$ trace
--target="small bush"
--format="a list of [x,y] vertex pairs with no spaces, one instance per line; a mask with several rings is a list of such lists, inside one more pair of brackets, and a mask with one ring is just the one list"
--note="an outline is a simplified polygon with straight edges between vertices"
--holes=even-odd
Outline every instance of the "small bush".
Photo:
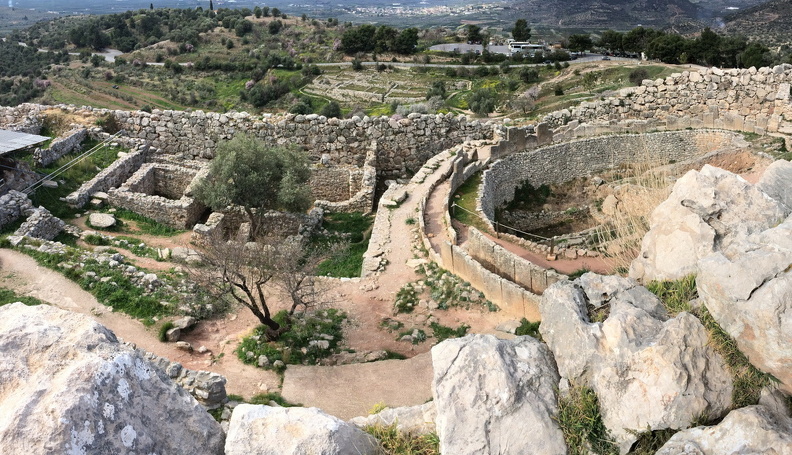
[[292,403],[283,398],[281,394],[277,392],[270,392],[253,396],[248,402],[251,404],[260,405],[269,405],[270,402],[274,402],[283,407],[300,407],[303,405],[298,403]]
[[174,323],[171,321],[167,321],[161,326],[158,333],[158,337],[159,341],[163,342],[167,342],[167,332],[175,327]]
[[522,318],[519,325],[515,331],[515,336],[530,336],[541,340],[541,336],[539,332],[540,321],[532,322],[528,321],[526,318]]
[[629,77],[628,77],[631,83],[636,86],[640,86],[643,80],[649,79],[649,74],[647,70],[643,68],[637,68],[630,72]]
[[470,326],[463,324],[456,329],[440,324],[436,322],[433,322],[429,325],[433,332],[433,335],[436,339],[438,343],[450,338],[457,338],[465,336],[470,328]]
[[82,239],[87,243],[91,245],[108,245],[110,244],[109,240],[104,237],[100,235],[94,234],[88,234]]

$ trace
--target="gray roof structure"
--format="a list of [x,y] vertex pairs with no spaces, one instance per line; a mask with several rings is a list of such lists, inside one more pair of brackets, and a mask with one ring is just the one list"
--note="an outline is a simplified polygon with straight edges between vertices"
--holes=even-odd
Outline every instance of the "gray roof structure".
[[0,155],[4,155],[14,151],[26,148],[46,141],[50,139],[49,137],[0,129]]

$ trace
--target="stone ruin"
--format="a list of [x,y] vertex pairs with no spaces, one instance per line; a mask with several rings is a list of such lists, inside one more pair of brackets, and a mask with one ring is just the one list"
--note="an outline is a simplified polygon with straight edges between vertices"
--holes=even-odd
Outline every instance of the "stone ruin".
[[178,165],[155,162],[144,163],[127,181],[119,187],[108,190],[108,202],[113,206],[127,209],[177,229],[189,229],[197,222],[206,209],[204,205],[191,196],[191,188],[199,179],[199,165],[189,163]]

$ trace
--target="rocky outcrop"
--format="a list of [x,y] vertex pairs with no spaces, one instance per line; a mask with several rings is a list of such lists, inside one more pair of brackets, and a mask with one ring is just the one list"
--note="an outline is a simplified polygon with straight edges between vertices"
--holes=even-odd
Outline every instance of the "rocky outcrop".
[[[750,235],[764,230],[786,218],[790,210],[785,204],[775,200],[761,190],[759,186],[752,185],[740,177],[725,170],[706,165],[699,171],[690,171],[677,181],[669,198],[656,208],[650,218],[650,230],[643,239],[640,254],[631,264],[630,276],[643,282],[678,279],[697,271],[697,264],[699,260],[716,252],[722,252],[728,255],[739,249],[738,245]],[[772,187],[768,182],[766,188]]]
[[742,244],[740,253],[728,256],[719,252],[699,261],[698,290],[704,304],[723,330],[734,338],[738,347],[748,358],[752,364],[761,370],[770,373],[781,382],[781,387],[788,393],[792,393],[792,272],[789,267],[792,262],[792,219],[788,219],[783,223],[751,238]]
[[[431,348],[434,371],[433,394],[437,412],[436,421],[441,453],[460,455],[489,453],[552,454],[567,453],[561,429],[553,419],[558,412],[555,388],[559,379],[552,356],[545,345],[530,337],[520,337],[510,341],[500,340],[490,335],[472,335],[462,338],[447,340]],[[531,437],[526,437],[526,428],[531,430]]]
[[404,433],[417,434],[425,434],[432,433],[436,431],[435,421],[437,412],[435,403],[432,401],[422,405],[406,407],[386,408],[374,414],[367,416],[356,417],[350,420],[350,423],[362,428],[362,427],[378,425],[387,426],[396,425],[397,430]]
[[179,453],[221,454],[223,450],[223,435],[219,425],[188,393],[173,384],[164,373],[154,367],[138,353],[120,345],[113,333],[88,317],[46,306],[30,307],[18,303],[0,307],[0,409],[0,453],[116,453],[120,454]]
[[377,454],[379,449],[377,441],[359,429],[316,408],[286,408],[257,405],[240,404],[234,408],[226,441],[225,455],[246,455],[250,454],[271,455],[313,454],[318,455]]
[[658,451],[656,455],[719,455],[723,454],[742,455],[765,454],[792,454],[792,419],[774,414],[763,406],[750,406],[732,411],[721,423],[715,426],[693,428],[677,433]]
[[[572,282],[561,281],[548,288],[541,301],[542,322],[540,332],[555,356],[561,378],[576,384],[591,387],[598,396],[603,420],[624,454],[637,438],[635,434],[649,429],[686,428],[701,415],[716,417],[723,414],[731,405],[732,381],[720,355],[709,346],[708,334],[697,318],[687,312],[670,319],[662,305],[655,296],[632,280],[614,276],[602,276],[589,273]],[[603,322],[589,322],[589,309],[608,314]]]

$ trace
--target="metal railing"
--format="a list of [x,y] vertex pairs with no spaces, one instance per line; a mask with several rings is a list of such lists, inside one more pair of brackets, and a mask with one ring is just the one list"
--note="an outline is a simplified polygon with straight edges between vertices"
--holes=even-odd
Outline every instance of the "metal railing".
[[125,131],[121,130],[105,139],[87,151],[79,155],[51,173],[43,177],[22,190],[22,192],[28,195],[45,184],[45,182],[53,180],[78,164],[84,159],[95,154],[100,150],[104,149],[114,139],[120,136]]

